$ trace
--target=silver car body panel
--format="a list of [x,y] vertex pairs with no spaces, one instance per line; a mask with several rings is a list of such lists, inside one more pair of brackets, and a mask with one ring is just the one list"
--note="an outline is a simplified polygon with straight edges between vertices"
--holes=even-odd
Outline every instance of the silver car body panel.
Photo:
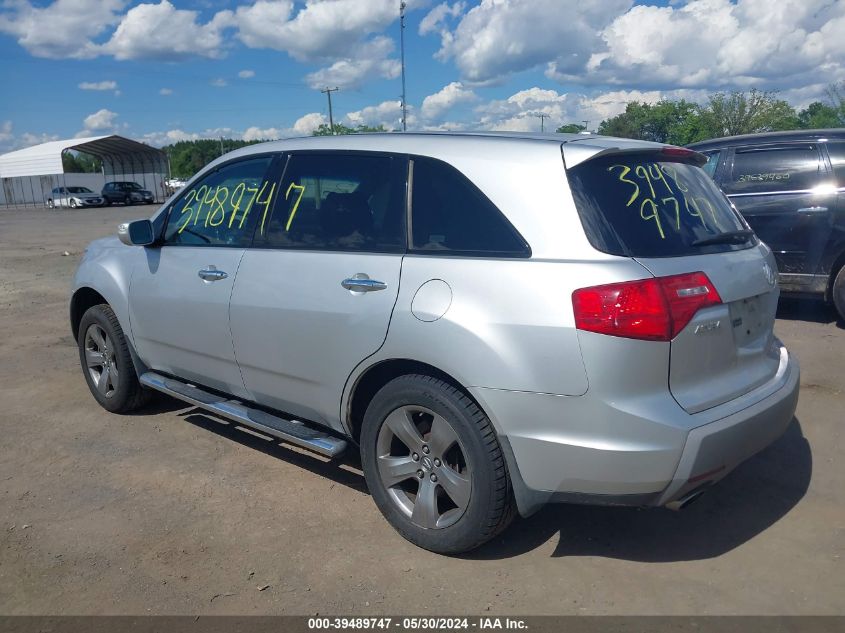
[[[150,367],[243,398],[249,398],[235,356],[229,322],[229,302],[244,249],[178,246],[143,249],[145,257],[134,266],[129,297],[133,341],[139,357]],[[215,269],[226,274],[225,278],[213,281],[204,280],[198,275],[201,270]]]
[[[143,362],[151,368],[319,423],[355,437],[349,416],[351,397],[365,372],[385,361],[403,359],[430,364],[462,384],[489,416],[503,444],[523,515],[561,493],[662,504],[686,492],[699,467],[725,460],[705,483],[713,482],[777,435],[791,419],[797,396],[798,365],[770,332],[778,293],[769,287],[763,264],[773,265],[771,254],[764,245],[717,255],[639,260],[600,253],[588,241],[575,208],[564,167],[607,152],[660,147],[636,141],[581,135],[389,134],[293,139],[247,147],[219,158],[191,180],[186,187],[223,162],[258,153],[304,150],[348,150],[390,152],[437,158],[454,166],[479,187],[531,245],[531,258],[511,259],[424,254],[399,255],[251,249],[168,247],[159,248],[125,247],[114,238],[92,244],[78,271],[74,286],[96,288],[111,303]],[[700,270],[708,274],[726,304],[702,310],[671,343],[614,337],[576,330],[571,297],[576,288]],[[712,327],[713,321],[736,318],[733,304],[757,296],[761,317],[751,335]],[[385,284],[384,290],[358,294],[340,285],[358,272]],[[197,277],[198,270],[213,265],[229,274],[226,279],[209,283]]]
[[[243,257],[231,301],[231,326],[238,362],[251,400],[342,431],[338,410],[338,400],[348,376],[361,361],[378,350],[384,341],[400,285],[401,254],[343,253],[250,249]],[[345,289],[340,283],[360,273],[386,284],[386,289],[372,292],[358,292]]]

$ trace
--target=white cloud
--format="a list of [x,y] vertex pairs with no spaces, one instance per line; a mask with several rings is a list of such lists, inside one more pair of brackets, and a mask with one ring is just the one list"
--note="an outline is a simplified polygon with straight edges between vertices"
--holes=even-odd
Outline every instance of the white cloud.
[[589,122],[589,129],[596,129],[599,122],[623,112],[628,102],[633,101],[654,103],[667,98],[700,101],[706,97],[706,92],[687,90],[661,91],[620,90],[600,93],[590,96],[579,93],[559,93],[555,91],[535,87],[520,91],[503,100],[493,100],[476,107],[477,120],[476,127],[487,130],[541,131],[540,113],[549,116],[544,120],[545,131],[552,131],[564,124]]
[[[397,100],[386,101],[374,106],[368,106],[360,110],[347,113],[344,117],[345,123],[352,127],[356,127],[362,125],[373,127],[383,126],[387,130],[396,130],[401,128],[401,119],[402,115],[401,106],[401,102]],[[408,125],[411,126],[415,123],[413,112],[409,110],[408,117]]]
[[210,85],[214,87],[221,88],[225,87],[229,84],[228,83],[225,79],[221,78],[216,78],[210,81]]
[[789,88],[807,85],[809,76],[824,76],[827,82],[845,78],[845,3],[825,0],[780,0],[776,3],[756,0],[693,0],[678,7],[637,6],[618,16],[602,32],[603,46],[597,49],[583,68],[565,68],[552,61],[546,73],[549,77],[565,82],[610,83],[620,85],[636,85],[648,88],[682,87],[715,89],[722,88],[746,89],[756,87],[768,89]]
[[238,76],[243,79],[251,78],[255,76],[255,71],[246,69],[238,72]]
[[345,57],[336,61],[327,67],[308,74],[305,79],[309,86],[315,89],[326,86],[335,86],[345,89],[358,87],[367,80],[377,78],[393,79],[399,76],[401,72],[401,66],[399,60],[388,58],[394,46],[393,42],[389,37],[379,36],[354,48],[354,57]]
[[463,14],[465,7],[465,2],[458,1],[451,4],[444,2],[434,7],[421,21],[419,27],[419,34],[424,35],[435,32],[442,31],[445,21],[449,18],[456,18]]
[[173,90],[169,88],[165,87],[164,87],[159,90],[159,94],[163,96],[168,96],[173,94]]
[[107,109],[103,108],[89,115],[83,120],[84,132],[108,130],[114,129],[116,123],[117,113],[111,111]]
[[291,128],[292,136],[307,136],[312,134],[320,125],[328,123],[328,119],[323,115],[319,113],[309,113],[297,119],[297,120]]
[[232,11],[220,11],[206,24],[198,23],[198,12],[178,9],[168,0],[162,0],[157,4],[142,3],[130,9],[123,17],[111,38],[102,48],[119,60],[138,59],[151,59],[172,60],[196,56],[219,58],[225,55],[224,29],[235,26]]
[[272,140],[280,138],[283,134],[282,130],[272,127],[263,129],[256,126],[248,128],[241,136],[242,140],[247,141],[251,141]]
[[331,58],[343,57],[366,36],[380,32],[389,24],[398,18],[398,3],[394,0],[368,0],[365,7],[360,0],[306,1],[304,7],[295,13],[293,0],[258,0],[254,4],[238,7],[235,14],[239,29],[238,36],[250,48],[266,48],[285,51],[300,61],[326,61]]
[[[436,56],[442,60],[452,59],[464,78],[471,82],[486,83],[500,81],[510,73],[526,70],[554,60],[563,68],[581,68],[591,55],[602,43],[598,33],[616,16],[630,7],[633,0],[482,0],[480,4],[467,12],[453,30],[441,29],[441,47]],[[439,26],[441,21],[433,18],[430,24]]]
[[100,54],[100,48],[93,40],[118,21],[117,13],[124,7],[124,0],[58,0],[44,7],[34,6],[26,0],[10,0],[0,5],[0,32],[16,37],[19,44],[35,57],[54,58],[92,58]]
[[78,84],[78,87],[83,90],[98,91],[102,91],[117,90],[118,85],[116,81],[109,80],[97,82],[82,82]]
[[34,134],[27,132],[17,135],[14,132],[12,120],[4,120],[0,126],[0,153],[11,151],[50,141],[58,140],[58,136],[45,133],[39,134]]
[[478,98],[474,92],[464,87],[461,82],[451,82],[445,86],[439,91],[424,98],[421,108],[421,114],[424,120],[433,120],[439,118],[457,104],[472,102]]

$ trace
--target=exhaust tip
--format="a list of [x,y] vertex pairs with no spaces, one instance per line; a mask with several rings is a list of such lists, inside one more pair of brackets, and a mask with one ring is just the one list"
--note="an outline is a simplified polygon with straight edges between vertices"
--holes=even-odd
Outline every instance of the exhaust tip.
[[665,507],[674,511],[679,511],[687,507],[700,498],[704,494],[705,490],[704,488],[700,488],[693,491],[681,498],[667,503]]

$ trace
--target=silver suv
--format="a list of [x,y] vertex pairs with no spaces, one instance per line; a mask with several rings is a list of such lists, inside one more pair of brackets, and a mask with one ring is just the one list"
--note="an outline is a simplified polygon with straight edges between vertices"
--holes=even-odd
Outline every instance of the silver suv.
[[85,378],[95,399],[110,412],[123,413],[140,407],[154,390],[331,458],[358,450],[369,490],[386,519],[407,539],[434,552],[453,553],[475,548],[505,528],[517,510],[525,517],[550,502],[682,507],[782,433],[793,417],[798,397],[799,366],[772,332],[778,296],[774,258],[701,168],[705,157],[691,150],[627,140],[581,135],[396,134],[305,138],[255,145],[221,157],[196,176],[152,218],[119,226],[118,235],[91,243],[75,277],[69,314]]

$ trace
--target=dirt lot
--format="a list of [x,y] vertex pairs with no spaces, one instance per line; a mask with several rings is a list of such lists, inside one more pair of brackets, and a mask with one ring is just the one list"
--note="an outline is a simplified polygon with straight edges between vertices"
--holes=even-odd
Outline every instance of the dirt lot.
[[843,456],[845,329],[823,305],[788,302],[782,306],[776,330],[802,362],[802,391],[796,419],[784,437],[683,512],[556,506],[515,524],[504,535],[466,558],[445,558],[417,549],[398,536],[380,516],[354,463],[332,464],[222,424],[167,398],[140,415],[121,417],[100,410],[87,391],[67,322],[68,286],[86,242],[111,233],[120,221],[149,214],[150,207],[75,211],[0,211],[0,514],[0,614],[286,613],[433,614],[845,614],[845,460]]

